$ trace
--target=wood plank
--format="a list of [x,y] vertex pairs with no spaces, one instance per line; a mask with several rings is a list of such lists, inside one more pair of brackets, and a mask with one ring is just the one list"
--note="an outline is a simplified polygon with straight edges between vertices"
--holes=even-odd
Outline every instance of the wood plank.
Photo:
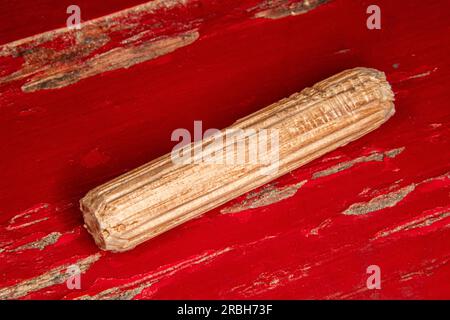
[[[63,67],[84,66],[70,37],[39,44],[17,55],[11,53],[11,44],[2,47],[0,62],[1,179],[0,188],[0,293],[4,298],[39,299],[119,298],[136,299],[195,298],[342,298],[346,299],[421,298],[449,299],[449,250],[450,136],[449,83],[448,2],[393,1],[378,0],[382,16],[382,30],[367,30],[367,1],[333,0],[292,16],[289,9],[280,18],[254,16],[268,9],[266,1],[236,1],[191,0],[179,7],[148,13],[148,19],[131,30],[114,32],[108,27],[95,35],[108,35],[110,41],[86,54],[86,60],[116,48],[139,47],[139,39],[127,45],[120,42],[147,30],[152,30],[142,42],[151,41],[152,35],[169,38],[195,29],[199,36],[196,40],[171,52],[124,68],[106,69],[63,86],[24,91],[24,86],[45,76],[50,67],[59,72]],[[202,120],[205,128],[225,128],[235,120],[343,70],[359,66],[373,67],[385,72],[396,96],[396,114],[383,128],[266,185],[138,247],[134,251],[117,254],[100,252],[84,228],[78,201],[88,190],[171,150],[174,144],[169,138],[175,128],[193,129],[193,120]],[[60,277],[66,267],[78,262],[83,268],[80,290],[69,290]],[[380,265],[382,273],[382,290],[367,290],[367,266]],[[27,31],[4,39],[18,41],[25,36],[39,37]],[[9,30],[18,24],[11,20],[0,30]],[[28,5],[46,2],[20,0]],[[45,25],[36,32],[51,30]],[[22,73],[13,81],[10,74]],[[2,5],[15,7],[10,0]],[[150,26],[162,21],[160,28]],[[24,72],[30,65],[36,70]]]

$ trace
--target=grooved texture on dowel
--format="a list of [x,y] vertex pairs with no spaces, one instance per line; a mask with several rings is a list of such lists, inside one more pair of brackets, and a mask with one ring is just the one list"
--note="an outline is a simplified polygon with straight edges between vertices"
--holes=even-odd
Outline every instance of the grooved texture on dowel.
[[[139,244],[251,190],[258,187],[372,131],[388,120],[395,112],[393,101],[394,95],[383,73],[374,69],[356,68],[340,73],[277,102],[236,122],[229,129],[246,129],[277,131],[279,136],[278,167],[269,174],[261,170],[268,166],[264,163],[232,165],[200,162],[177,164],[172,161],[171,154],[167,154],[90,191],[81,201],[81,208],[87,228],[101,249],[115,251],[125,251],[133,248]],[[219,135],[212,136],[189,146],[186,152],[191,152],[195,159],[195,148],[215,147],[213,142],[225,135],[225,130]],[[222,152],[225,157],[228,152],[236,152],[238,148],[225,148],[225,142],[218,152]],[[238,138],[248,142],[249,136],[244,135]]]

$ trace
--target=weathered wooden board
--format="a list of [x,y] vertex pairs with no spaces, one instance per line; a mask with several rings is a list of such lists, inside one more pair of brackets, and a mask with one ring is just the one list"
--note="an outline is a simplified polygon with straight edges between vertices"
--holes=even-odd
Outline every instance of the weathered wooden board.
[[[366,25],[368,1],[296,1],[292,2],[187,0],[183,1],[110,1],[112,6],[81,0],[82,16],[91,19],[81,31],[53,30],[65,26],[66,2],[17,0],[1,3],[0,36],[0,134],[2,178],[0,184],[0,298],[41,299],[117,298],[130,299],[203,298],[345,298],[450,298],[450,246],[450,147],[450,93],[448,1],[377,1],[382,15],[382,30],[368,30]],[[383,128],[269,184],[123,254],[100,252],[85,229],[77,201],[90,189],[171,150],[175,143],[169,137],[175,128],[193,129],[193,120],[202,120],[205,128],[224,128],[239,118],[340,71],[357,66],[373,67],[385,71],[396,95],[396,114]],[[64,282],[66,268],[76,262],[82,270],[81,290],[69,290]],[[382,271],[382,290],[368,290],[366,267],[376,264]],[[141,7],[118,11],[140,3]]]

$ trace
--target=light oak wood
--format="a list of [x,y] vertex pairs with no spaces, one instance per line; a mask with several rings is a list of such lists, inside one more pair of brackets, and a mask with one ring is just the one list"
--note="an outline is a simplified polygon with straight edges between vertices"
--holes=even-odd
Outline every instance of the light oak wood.
[[[268,166],[263,163],[246,163],[237,165],[208,163],[175,164],[170,154],[165,155],[92,190],[80,201],[86,227],[100,248],[117,252],[126,251],[166,231],[175,227],[303,165],[376,129],[394,114],[394,95],[383,73],[377,70],[364,68],[355,68],[338,74],[290,96],[236,122],[229,129],[257,130],[265,129],[279,134],[278,168],[269,172],[261,171]],[[190,153],[197,154],[193,149],[210,147],[218,139],[224,138],[225,129],[218,135],[212,136],[190,145],[185,149]],[[215,151],[226,155],[238,149],[220,146]],[[249,143],[249,136],[241,136],[245,143]]]

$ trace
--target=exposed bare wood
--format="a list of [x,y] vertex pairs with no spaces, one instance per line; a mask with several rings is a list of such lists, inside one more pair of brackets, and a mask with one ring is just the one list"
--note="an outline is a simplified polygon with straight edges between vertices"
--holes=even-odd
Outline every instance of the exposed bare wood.
[[313,174],[312,179],[316,179],[322,177],[331,175],[348,169],[354,166],[355,164],[375,161],[378,162],[382,161],[386,158],[394,158],[401,153],[404,149],[404,147],[399,148],[387,151],[383,153],[375,152],[367,156],[358,157],[358,158],[338,164],[327,169],[316,172]]
[[248,209],[252,209],[267,206],[274,203],[278,202],[291,197],[308,181],[304,180],[296,184],[282,187],[279,188],[271,184],[264,188],[259,192],[249,193],[246,198],[246,199],[241,202],[225,208],[220,211],[224,214],[240,212]]
[[289,16],[294,16],[308,12],[316,8],[325,3],[329,2],[329,0],[306,0],[297,2],[293,2],[285,0],[268,0],[259,5],[263,10],[255,14],[255,18],[261,18],[276,19],[283,18]]
[[[66,264],[54,268],[36,277],[29,279],[8,287],[0,288],[0,299],[17,299],[31,293],[51,286],[60,284],[67,280],[68,277],[66,272],[70,264]],[[90,267],[93,264],[100,259],[101,255],[99,252],[83,259],[81,259],[74,263],[77,265],[82,273],[86,272]]]
[[[200,35],[198,30],[209,17],[208,15],[200,17],[196,16],[194,9],[188,20],[182,24],[167,18],[158,17],[158,22],[154,23],[155,14],[171,9],[196,7],[196,2],[187,0],[154,0],[146,3],[82,23],[79,30],[66,28],[56,29],[12,42],[0,46],[0,57],[16,59],[21,63],[20,68],[0,76],[0,85],[7,84],[16,81],[26,81],[22,86],[22,90],[27,93],[42,90],[61,88],[101,73],[128,67],[145,62],[189,45],[196,41]],[[293,1],[279,0],[275,1],[266,1],[255,7],[249,8],[244,4],[235,3],[235,9],[245,15],[249,12],[257,17],[274,19],[290,15],[295,15],[307,12],[328,1],[326,0],[303,0]],[[59,43],[67,44],[61,49]]]
[[360,215],[365,214],[394,206],[402,200],[411,192],[415,189],[416,185],[412,184],[405,187],[387,194],[379,196],[373,199],[366,203],[356,203],[352,205],[347,209],[344,212],[345,215]]

